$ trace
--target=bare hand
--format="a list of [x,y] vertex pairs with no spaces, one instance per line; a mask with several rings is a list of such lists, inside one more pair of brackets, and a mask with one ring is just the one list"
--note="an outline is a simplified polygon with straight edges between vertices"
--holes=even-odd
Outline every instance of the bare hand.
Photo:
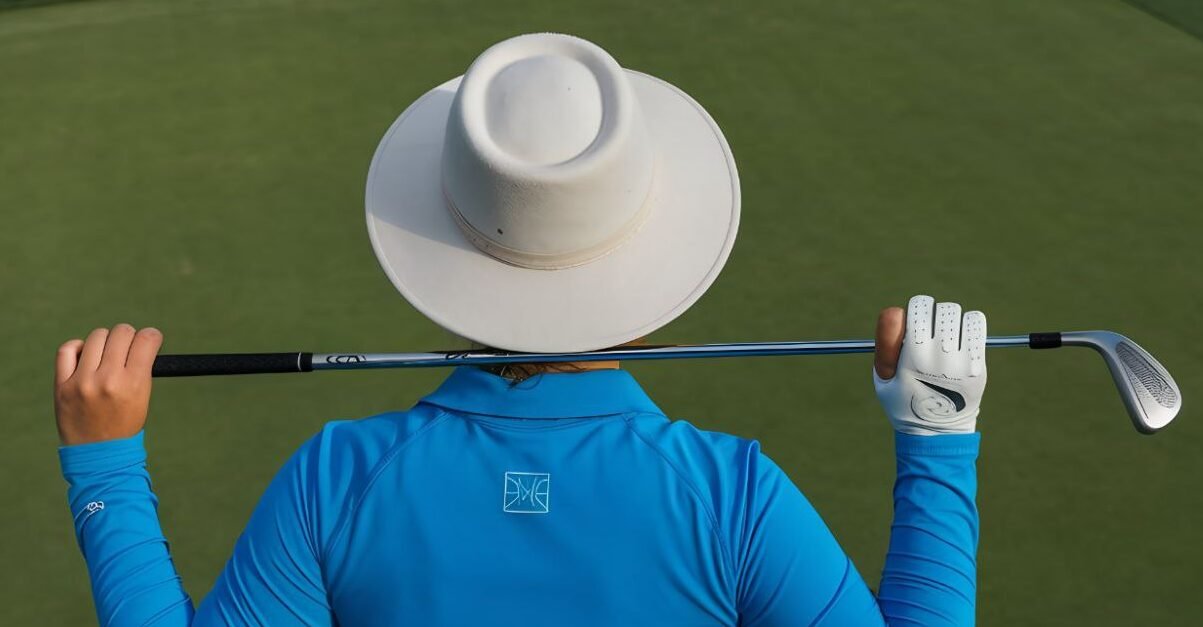
[[162,334],[151,326],[137,331],[130,325],[122,323],[110,329],[98,328],[91,332],[86,340],[74,339],[63,344],[58,350],[56,361],[55,388],[55,410],[60,440],[66,446],[130,437],[142,430],[147,417],[151,388],[151,370],[162,341]]
[[891,379],[895,374],[899,360],[904,334],[904,326],[905,318],[904,311],[898,307],[889,307],[881,311],[877,322],[875,342],[876,346],[874,367],[878,376],[883,379]]

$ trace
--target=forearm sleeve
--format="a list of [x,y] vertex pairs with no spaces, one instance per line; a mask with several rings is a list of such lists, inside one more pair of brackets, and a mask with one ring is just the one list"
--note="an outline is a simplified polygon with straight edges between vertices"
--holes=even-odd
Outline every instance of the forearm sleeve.
[[896,434],[897,478],[894,490],[894,517],[889,548],[877,600],[890,625],[973,625],[975,615],[976,567],[979,521],[976,503],[976,463],[981,435],[973,434],[926,436]]
[[131,438],[59,448],[62,472],[69,485],[68,496],[78,543],[87,564],[99,624],[109,626],[144,625],[186,625],[191,622],[193,606],[174,567],[157,515],[157,503],[147,470],[143,434],[139,433]]

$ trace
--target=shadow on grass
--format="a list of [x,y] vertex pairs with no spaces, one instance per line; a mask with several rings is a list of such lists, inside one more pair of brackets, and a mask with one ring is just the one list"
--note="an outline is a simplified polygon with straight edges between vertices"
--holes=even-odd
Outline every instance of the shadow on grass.
[[58,4],[72,2],[80,2],[83,0],[0,0],[0,12],[7,10],[28,8],[53,4]]
[[1149,15],[1198,39],[1203,40],[1203,3],[1198,0],[1124,0],[1125,3]]

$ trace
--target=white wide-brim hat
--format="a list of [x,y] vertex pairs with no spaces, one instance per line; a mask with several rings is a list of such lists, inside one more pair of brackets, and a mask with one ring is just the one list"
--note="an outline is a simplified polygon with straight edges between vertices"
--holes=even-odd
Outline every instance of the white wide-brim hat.
[[571,352],[615,346],[641,337],[673,320],[700,298],[724,266],[736,237],[740,210],[739,180],[731,151],[717,124],[692,97],[661,79],[622,68],[599,46],[568,35],[534,34],[511,38],[489,48],[460,76],[432,89],[408,107],[384,135],[371,162],[366,191],[366,221],[375,254],[392,283],[413,306],[446,330],[487,346],[514,351]]

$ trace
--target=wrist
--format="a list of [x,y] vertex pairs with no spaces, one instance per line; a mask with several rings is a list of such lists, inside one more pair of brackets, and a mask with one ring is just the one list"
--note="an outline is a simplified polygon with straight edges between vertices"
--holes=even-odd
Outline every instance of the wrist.
[[890,421],[894,427],[896,432],[904,434],[925,437],[944,435],[959,435],[976,433],[977,418],[980,410],[975,410],[951,417],[942,422],[921,419],[913,415],[896,417],[890,415]]
[[69,480],[71,475],[90,474],[120,469],[145,462],[146,456],[143,431],[139,431],[132,436],[101,441],[59,446],[58,451],[62,472]]
[[977,432],[966,433],[925,434],[921,435],[895,432],[895,444],[896,454],[911,456],[919,455],[926,456],[954,456],[970,454],[976,455],[980,447],[981,434]]

